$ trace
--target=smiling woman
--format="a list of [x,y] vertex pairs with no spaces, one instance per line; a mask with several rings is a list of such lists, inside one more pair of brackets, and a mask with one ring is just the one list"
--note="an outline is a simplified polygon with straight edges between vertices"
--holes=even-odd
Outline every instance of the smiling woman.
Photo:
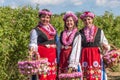
[[[34,51],[38,52],[41,59],[42,58],[47,58],[48,60],[48,66],[49,66],[48,70],[46,74],[45,73],[39,74],[37,75],[39,79],[40,80],[56,80],[56,73],[57,69],[56,71],[57,67],[56,69],[57,65],[56,67],[57,63],[56,63],[57,61],[56,60],[57,56],[56,51],[57,53],[56,48],[56,39],[57,35],[56,37],[57,34],[55,29],[50,23],[50,21],[52,14],[49,10],[45,9],[41,10],[39,13],[39,17],[40,21],[38,25],[31,31],[30,38],[30,42],[29,46],[30,50],[33,49],[34,49]],[[33,75],[32,80],[36,80],[36,75]]]
[[67,74],[69,69],[68,68],[69,60],[69,56],[70,56],[73,45],[73,42],[76,35],[78,35],[78,27],[77,29],[78,20],[77,16],[72,12],[66,12],[66,14],[65,14],[63,19],[64,21],[64,29],[61,33],[60,37],[61,47],[60,57],[59,72],[60,75],[59,76],[59,79],[62,74]]
[[[77,52],[72,52],[70,58],[70,63],[71,67],[75,68],[71,65],[74,64],[72,62],[74,61],[74,63],[77,67],[78,64],[75,64],[75,63],[80,62],[82,70],[83,78],[81,79],[86,80],[107,80],[107,78],[105,70],[103,61],[101,53],[101,49],[100,48],[101,46],[106,53],[109,49],[110,51],[110,47],[106,38],[103,32],[104,31],[94,25],[93,22],[93,20],[95,16],[92,12],[88,11],[87,11],[83,13],[80,17],[84,24],[84,28],[79,31],[81,35],[82,39],[80,43],[82,44],[77,43],[80,41],[79,36],[75,37],[78,38],[78,39],[75,40],[73,44],[75,48],[72,48],[74,49],[72,50]],[[76,57],[72,57],[75,56],[77,56],[75,55],[80,56],[78,60],[75,61]],[[81,52],[80,52],[77,50],[81,50]]]

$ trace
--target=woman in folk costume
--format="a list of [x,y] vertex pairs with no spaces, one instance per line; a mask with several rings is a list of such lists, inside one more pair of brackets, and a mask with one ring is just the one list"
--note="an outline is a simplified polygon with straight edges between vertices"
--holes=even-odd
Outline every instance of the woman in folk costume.
[[60,38],[61,45],[60,60],[59,69],[59,73],[66,73],[68,70],[68,66],[69,62],[68,64],[70,54],[72,49],[72,45],[75,37],[78,33],[78,27],[77,29],[78,19],[77,17],[73,12],[69,11],[68,13],[67,11],[63,18],[64,24],[64,29],[61,33]]
[[[103,62],[102,57],[102,55],[100,51],[101,51],[100,48],[101,46],[105,52],[106,51],[110,50],[110,45],[109,47],[108,42],[104,34],[103,30],[102,30],[93,24],[93,20],[95,16],[92,12],[87,11],[83,13],[80,17],[83,22],[85,26],[84,28],[80,30],[80,34],[81,34],[82,39],[83,40],[79,39],[78,43],[81,47],[82,48],[78,47],[75,48],[79,48],[75,50],[82,50],[80,51],[82,52],[80,53],[70,53],[72,54],[71,56],[70,63],[72,63],[73,62],[75,58],[72,58],[72,56],[76,55],[80,56],[79,62],[80,60],[80,62],[83,75],[83,76],[82,80],[107,80],[107,78]],[[78,61],[79,60],[75,61],[78,62]],[[81,45],[80,43],[81,40]],[[75,42],[77,42],[76,40]],[[74,47],[73,49],[75,49]],[[77,51],[79,52],[81,52],[79,51]]]
[[32,48],[39,53],[40,58],[47,58],[48,60],[49,66],[48,70],[46,74],[41,74],[37,76],[37,79],[35,75],[33,75],[32,80],[56,80],[56,56],[57,56],[56,51],[56,31],[54,27],[50,24],[50,19],[52,15],[52,14],[49,10],[45,9],[44,9],[40,11],[39,10],[39,15],[40,21],[38,25],[31,31],[30,38],[30,42],[29,47]]

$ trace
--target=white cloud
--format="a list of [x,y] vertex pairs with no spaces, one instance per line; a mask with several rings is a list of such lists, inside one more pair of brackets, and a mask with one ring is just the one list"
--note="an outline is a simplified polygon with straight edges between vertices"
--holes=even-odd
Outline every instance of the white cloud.
[[96,0],[96,5],[101,6],[111,7],[112,8],[120,6],[120,0]]
[[8,4],[7,5],[14,9],[15,8],[17,8],[19,6],[16,2],[12,2]]
[[75,6],[82,5],[84,3],[82,1],[78,0],[71,0],[71,1]]
[[0,0],[0,3],[4,3],[5,0]]
[[81,5],[82,3],[82,1],[78,0],[68,0],[70,1],[62,0],[31,0],[31,3],[42,5],[57,5],[63,3],[63,4],[70,3],[71,1],[72,4],[78,6],[76,5]]
[[31,0],[31,4],[32,3],[43,5],[56,5],[61,3],[65,1],[63,0]]
[[96,0],[96,4],[99,6],[105,5],[107,1],[108,0]]
[[11,8],[13,8],[13,9],[18,7],[18,5],[14,2],[11,3]]
[[120,1],[116,0],[111,1],[109,2],[109,6],[114,7],[112,8],[120,6]]

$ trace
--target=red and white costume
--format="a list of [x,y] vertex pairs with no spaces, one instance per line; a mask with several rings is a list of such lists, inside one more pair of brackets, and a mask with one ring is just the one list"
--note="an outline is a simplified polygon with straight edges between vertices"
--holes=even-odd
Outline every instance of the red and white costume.
[[[53,35],[49,34],[48,29],[47,31],[44,27],[46,26],[39,25],[31,31],[30,42],[29,47],[34,47],[35,50],[38,51],[40,58],[47,58],[49,63],[49,68],[47,74],[44,74],[38,75],[38,80],[56,80],[56,75],[57,69],[56,71],[57,67],[56,69],[57,65],[56,60],[57,53],[56,55],[56,47],[55,40],[56,34]],[[53,26],[49,26],[49,31],[54,31],[56,30],[53,30]]]
[[[80,35],[76,37],[74,43],[73,42],[74,47],[71,54],[70,58],[70,62],[69,67],[73,67],[77,69],[77,68],[80,62],[81,65],[80,65],[82,73],[83,73],[83,77],[80,79],[85,80],[107,80],[107,77],[105,72],[103,63],[101,55],[100,47],[104,45],[104,44],[107,45],[108,50],[110,49],[110,45],[109,47],[108,42],[105,36],[104,35],[103,30],[100,29],[94,26],[93,26],[94,28],[92,32],[93,32],[91,39],[87,38],[87,34],[86,36],[87,33],[85,28],[86,28],[86,27],[82,29],[81,31],[80,29]],[[90,34],[89,36],[91,36]]]
[[68,69],[69,59],[69,57],[71,53],[73,41],[76,35],[78,35],[77,29],[77,27],[75,31],[75,29],[71,31],[63,30],[65,31],[61,32],[60,40],[61,44],[61,48],[60,57],[59,72],[60,73],[67,73]]

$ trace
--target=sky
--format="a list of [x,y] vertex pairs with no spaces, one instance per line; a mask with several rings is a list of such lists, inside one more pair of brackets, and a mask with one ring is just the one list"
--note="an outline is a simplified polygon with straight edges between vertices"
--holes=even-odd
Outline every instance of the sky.
[[115,15],[120,15],[120,0],[0,0],[0,6],[11,6],[9,7],[15,8],[19,7],[28,6],[28,5],[33,7],[34,8],[37,6],[35,5],[39,5],[39,8],[40,10],[46,8],[44,9],[48,9],[52,12],[54,13],[52,14],[60,14],[64,12],[71,11],[75,12],[73,13],[79,12],[90,11],[97,15],[102,15],[106,12],[104,11],[108,11],[114,14]]

